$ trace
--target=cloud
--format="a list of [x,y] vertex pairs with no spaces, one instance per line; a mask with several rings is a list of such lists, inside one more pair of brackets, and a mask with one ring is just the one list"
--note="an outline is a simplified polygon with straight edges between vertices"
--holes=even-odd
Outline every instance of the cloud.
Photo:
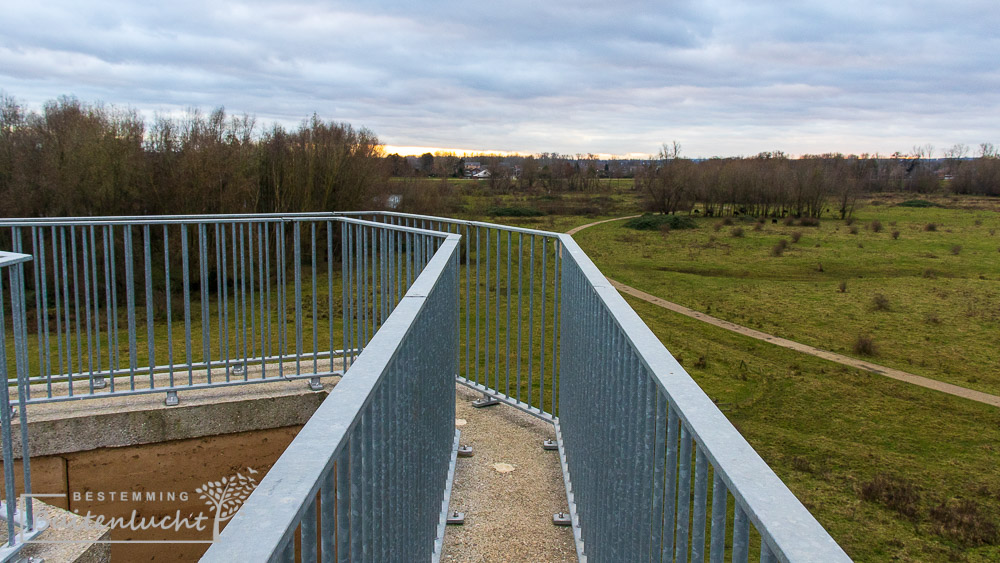
[[292,126],[311,114],[370,128],[388,143],[398,145],[487,147],[506,150],[610,153],[655,152],[660,143],[678,138],[689,155],[746,154],[778,148],[792,153],[838,151],[892,152],[930,141],[938,146],[986,141],[1000,129],[1000,69],[997,60],[999,15],[989,2],[906,3],[780,1],[745,3],[711,0],[703,2],[494,2],[481,5],[462,2],[264,2],[260,1],[139,3],[98,0],[82,5],[75,2],[17,3],[5,8],[5,24],[0,32],[0,84],[7,93],[36,106],[59,95],[136,107],[146,114],[194,106],[257,114],[258,119]]

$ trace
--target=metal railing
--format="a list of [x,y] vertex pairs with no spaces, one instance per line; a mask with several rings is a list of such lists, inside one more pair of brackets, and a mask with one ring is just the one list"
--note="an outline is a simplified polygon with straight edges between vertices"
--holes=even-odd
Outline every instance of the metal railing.
[[[731,540],[731,561],[747,561],[751,544],[751,523],[756,531],[761,561],[850,561],[844,552],[779,479],[673,357],[570,237],[564,236],[560,414],[556,427],[567,478],[567,492],[574,509],[579,552],[600,561],[676,560],[723,561]],[[733,497],[733,517],[728,517],[729,495]]]
[[[677,560],[748,561],[751,544],[759,544],[760,561],[846,561],[850,559],[744,439],[568,235],[476,222],[382,212],[357,214],[373,221],[412,225],[462,235],[465,253],[458,332],[464,349],[465,373],[458,381],[555,424],[579,559],[604,561]],[[540,264],[533,247],[525,253],[522,240],[540,241],[542,265],[541,284],[532,277],[526,297],[521,275]],[[536,337],[534,306],[541,303],[540,337]],[[530,338],[520,341],[526,324]],[[481,270],[489,283],[479,284]],[[541,381],[531,381],[532,369]],[[480,247],[483,232],[488,242]]]
[[510,404],[551,422],[558,409],[560,283],[562,251],[562,242],[558,233],[479,222],[390,212],[345,212],[337,215],[358,217],[375,222],[421,228],[461,235],[460,310],[457,328],[460,340],[460,383],[484,393],[486,399],[478,405],[488,405],[497,401]]
[[[23,389],[27,386],[26,359],[26,333],[23,264],[31,260],[31,256],[0,251],[0,378],[8,379],[8,357],[14,362],[14,382],[18,389],[17,412],[10,403],[10,385],[0,385],[0,426],[2,430],[2,451],[4,482],[4,499],[0,503],[0,516],[5,522],[6,540],[0,547],[0,561],[6,561],[15,557],[26,541],[30,540],[46,528],[46,522],[35,518],[31,493],[30,451],[28,441],[26,411]],[[19,417],[20,451],[14,451],[13,416]],[[18,488],[16,476],[18,455],[20,459],[21,484]],[[9,292],[4,289],[4,275],[7,276]],[[19,507],[18,493],[22,494],[23,502]]]
[[[201,561],[395,561],[440,558],[450,479],[459,438],[454,428],[454,378],[458,370],[458,337],[453,328],[458,312],[459,236],[448,235],[392,312],[381,321],[381,325],[340,382],[306,424]],[[387,226],[377,237],[407,230]],[[392,261],[388,255],[371,262],[389,267]],[[389,277],[375,276],[385,288]]]
[[376,331],[432,250],[427,232],[401,229],[390,231],[354,219],[323,214],[8,219],[0,221],[0,243],[36,256],[25,278],[26,292],[31,296],[26,335],[29,404],[114,395],[164,392],[167,404],[177,404],[180,390],[306,378],[314,389],[321,388],[320,378],[340,374]]
[[[203,387],[341,374],[345,376],[208,554],[216,560],[246,557],[284,560],[299,553],[306,562],[318,554],[340,560],[393,558],[393,554],[440,553],[440,532],[447,503],[448,450],[453,451],[453,396],[437,378],[448,377],[485,394],[478,404],[507,403],[555,424],[578,554],[598,560],[721,558],[727,553],[742,562],[759,542],[761,560],[843,561],[847,557],[672,357],[568,235],[485,223],[383,212],[329,214],[10,220],[0,222],[0,244],[36,254],[21,289],[22,314],[34,300],[22,323],[17,379],[7,379],[22,403],[145,392],[168,392]],[[255,538],[243,546],[231,537]]]

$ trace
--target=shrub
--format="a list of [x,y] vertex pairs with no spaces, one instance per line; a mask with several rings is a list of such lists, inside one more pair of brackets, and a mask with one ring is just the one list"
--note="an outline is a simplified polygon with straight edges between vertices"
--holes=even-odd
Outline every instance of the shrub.
[[860,495],[863,500],[880,503],[901,514],[914,519],[918,516],[920,495],[915,485],[905,479],[883,473],[879,473],[870,481],[862,485]]
[[958,244],[954,245],[950,248],[950,253],[953,255],[958,255],[961,253],[962,249],[962,245],[956,245]]
[[869,229],[873,232],[877,233],[882,231],[883,227],[880,221],[876,219],[872,221],[869,225]]
[[794,224],[794,217],[790,216],[788,216],[783,219],[783,224],[786,226],[790,226]]
[[928,268],[923,271],[922,276],[923,278],[928,279],[936,279],[937,275],[937,273],[934,269],[930,268]]
[[687,229],[696,228],[697,226],[694,220],[687,216],[654,214],[646,214],[626,221],[624,227],[640,230],[656,230],[660,229],[662,225],[668,225],[670,229]]
[[762,222],[756,222],[754,225],[753,230],[756,231],[760,231],[763,229],[764,223]]
[[877,355],[877,347],[872,337],[865,335],[859,335],[855,341],[853,347],[854,352],[859,355],[868,356],[873,356]]
[[721,223],[725,226],[732,226],[733,224],[733,222],[731,218],[727,217]]
[[847,217],[845,221],[845,225],[849,226],[853,225],[853,224],[855,220],[853,217]]
[[771,256],[779,257],[783,255],[783,253],[787,247],[788,243],[786,240],[782,239],[771,249]]
[[528,207],[508,206],[502,207],[497,206],[488,208],[487,214],[493,217],[533,217],[545,215],[545,212],[537,209]]
[[841,281],[838,286],[838,291],[841,293],[846,293],[847,285],[846,281]]
[[851,226],[849,230],[850,234],[855,235],[857,235],[859,231],[858,227],[856,226]]
[[937,506],[930,509],[930,516],[935,524],[936,532],[941,535],[949,537],[966,546],[971,546],[996,544],[1000,538],[997,525],[987,516],[980,513],[978,505],[972,500],[952,500],[942,502]]
[[889,300],[884,294],[878,293],[880,294],[875,294],[872,300],[872,309],[876,311],[887,311],[890,309]]
[[802,234],[800,231],[796,231],[790,234],[792,242],[793,243],[798,243],[802,236]]
[[907,200],[898,204],[898,206],[905,207],[919,208],[938,207],[942,206],[926,200],[918,199],[911,200]]
[[819,227],[820,223],[819,219],[815,217],[804,217],[800,220],[799,225],[805,227]]
[[713,231],[715,232],[719,232],[722,228],[723,227],[723,223],[722,222],[718,222],[713,225]]
[[932,222],[933,223],[929,223],[924,226],[924,231],[931,232],[933,232],[937,230],[937,226],[936,224]]
[[900,231],[896,230],[892,231],[891,235],[893,239],[898,239],[900,235]]
[[736,238],[740,238],[744,236],[744,231],[742,227],[734,227],[731,231],[731,236]]

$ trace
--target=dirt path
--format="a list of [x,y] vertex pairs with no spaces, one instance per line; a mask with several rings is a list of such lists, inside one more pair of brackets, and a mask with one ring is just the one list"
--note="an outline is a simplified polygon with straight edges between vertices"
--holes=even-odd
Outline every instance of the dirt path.
[[628,216],[598,221],[576,227],[565,233],[571,236],[578,232],[590,227],[609,222],[624,220],[641,216],[639,215],[631,215],[633,216]]
[[[865,370],[904,382],[990,405],[1000,407],[1000,396],[990,394],[939,381],[832,352],[820,349],[772,335],[720,319],[668,301],[608,278],[611,283],[621,292],[658,306],[739,334],[855,368]],[[566,233],[571,235],[584,229],[598,224],[630,218],[623,217],[588,224],[577,227]]]

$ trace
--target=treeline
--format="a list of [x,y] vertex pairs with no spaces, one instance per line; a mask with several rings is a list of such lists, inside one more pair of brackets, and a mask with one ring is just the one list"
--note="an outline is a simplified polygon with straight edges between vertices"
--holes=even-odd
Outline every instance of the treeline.
[[843,218],[851,216],[859,195],[880,192],[908,192],[924,194],[946,191],[955,193],[1000,196],[1000,159],[991,145],[982,145],[982,155],[975,159],[951,157],[943,159],[929,159],[920,150],[909,156],[897,154],[889,158],[868,155],[846,157],[836,153],[791,160],[781,153],[763,153],[751,158],[714,159],[695,161],[679,157],[679,144],[671,147],[665,145],[657,159],[644,165],[636,174],[635,186],[644,196],[648,210],[664,213],[692,212],[696,210],[710,216],[727,214],[756,216],[798,216],[819,217],[825,212],[832,212]]
[[46,103],[41,112],[27,111],[13,98],[0,95],[0,214],[8,217],[290,212],[359,209],[380,203],[388,174],[378,138],[366,129],[356,130],[348,124],[325,121],[314,115],[292,131],[275,124],[261,131],[252,115],[228,116],[221,107],[207,114],[194,109],[182,117],[157,116],[149,125],[134,109],[83,103],[68,96]]

